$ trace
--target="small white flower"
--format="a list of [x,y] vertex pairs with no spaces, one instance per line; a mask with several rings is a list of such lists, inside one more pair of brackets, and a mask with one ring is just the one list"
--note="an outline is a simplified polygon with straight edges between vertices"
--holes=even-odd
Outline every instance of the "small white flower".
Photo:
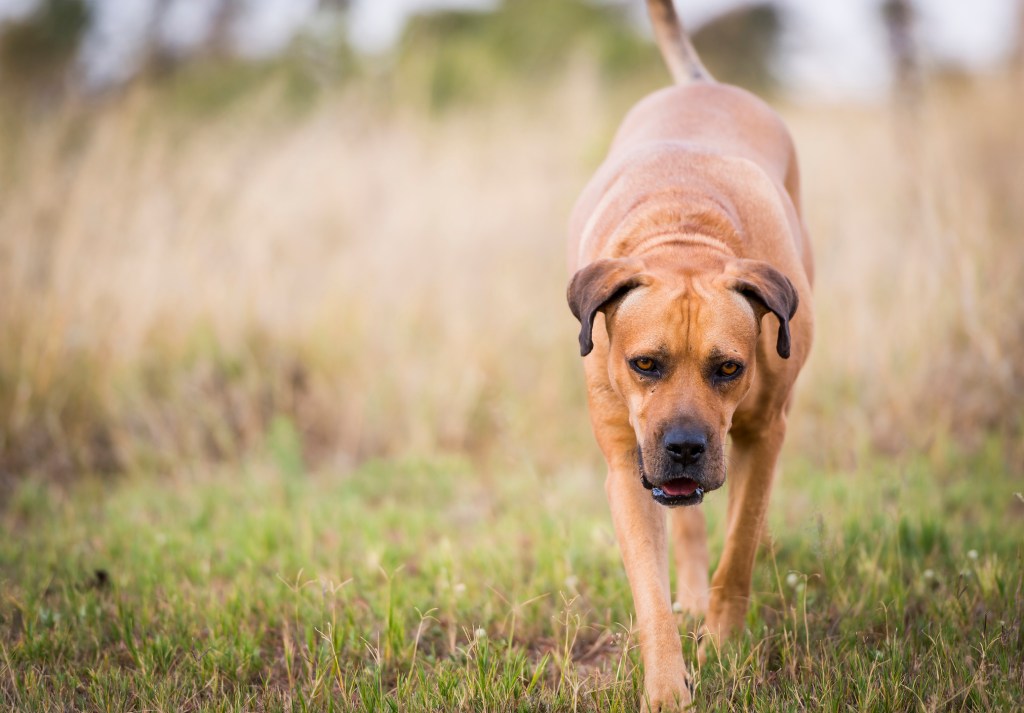
[[800,580],[798,574],[794,572],[790,572],[786,578],[786,582],[789,587],[794,588],[796,587]]
[[576,575],[569,575],[565,580],[565,585],[568,589],[572,590],[576,590],[579,580]]
[[976,549],[972,549],[967,552],[967,557],[972,560],[977,560],[979,556],[979,554]]
[[683,611],[683,607],[681,603],[677,601],[672,603],[672,608],[673,612],[677,613],[681,613]]
[[963,578],[968,578],[970,577],[972,573],[970,569],[965,568],[960,571],[960,576],[965,577]]
[[459,582],[454,585],[453,589],[455,594],[458,595],[465,593],[466,589],[466,584]]
[[803,591],[805,587],[805,583],[804,582],[800,582],[796,585],[795,589],[798,593],[799,592]]
[[923,578],[926,580],[931,580],[935,578],[935,573],[933,569],[928,568],[923,571]]
[[477,628],[474,632],[475,637],[478,639],[487,639],[487,633],[484,628]]

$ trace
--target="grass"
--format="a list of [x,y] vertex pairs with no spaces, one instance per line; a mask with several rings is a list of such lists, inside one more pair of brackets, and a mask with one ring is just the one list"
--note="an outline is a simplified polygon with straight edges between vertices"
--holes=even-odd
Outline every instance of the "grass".
[[[543,476],[523,462],[481,469],[461,459],[375,461],[346,472],[297,470],[284,445],[279,453],[238,469],[184,469],[161,480],[144,475],[111,482],[84,482],[66,490],[31,480],[22,483],[2,514],[0,534],[0,708],[11,710],[552,710],[635,710],[641,677],[630,620],[631,604],[596,468],[581,467]],[[1011,710],[1024,694],[1024,503],[1019,493],[1021,479],[992,448],[939,472],[922,460],[879,461],[856,471],[824,473],[811,466],[791,466],[773,498],[772,541],[759,556],[747,634],[700,671],[697,698],[710,710]],[[721,539],[723,497],[708,503],[713,543]],[[694,642],[683,639],[692,662]]]

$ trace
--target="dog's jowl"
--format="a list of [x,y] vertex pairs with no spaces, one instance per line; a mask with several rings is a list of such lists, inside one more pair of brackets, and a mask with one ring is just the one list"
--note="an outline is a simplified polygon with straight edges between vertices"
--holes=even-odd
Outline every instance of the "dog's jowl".
[[[796,156],[788,131],[776,113],[750,92],[715,82],[692,49],[669,0],[647,0],[658,43],[676,83],[641,100],[624,119],[603,164],[581,194],[571,217],[569,305],[581,326],[579,338],[594,434],[607,462],[606,491],[635,607],[645,674],[644,708],[673,711],[691,703],[691,678],[683,656],[669,588],[668,537],[673,538],[678,584],[673,600],[704,623],[700,657],[742,627],[748,604],[752,571],[786,424],[791,392],[812,343],[812,255],[801,217]],[[728,519],[724,551],[709,582],[706,534],[700,503],[728,481]]]

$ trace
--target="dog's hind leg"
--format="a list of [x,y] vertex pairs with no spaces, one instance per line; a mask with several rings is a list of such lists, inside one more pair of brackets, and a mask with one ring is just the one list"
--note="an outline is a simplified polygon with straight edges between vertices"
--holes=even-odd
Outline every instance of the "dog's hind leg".
[[683,613],[702,618],[707,612],[709,591],[709,557],[705,516],[702,508],[696,506],[675,508],[669,514],[673,552],[677,575],[675,602]]

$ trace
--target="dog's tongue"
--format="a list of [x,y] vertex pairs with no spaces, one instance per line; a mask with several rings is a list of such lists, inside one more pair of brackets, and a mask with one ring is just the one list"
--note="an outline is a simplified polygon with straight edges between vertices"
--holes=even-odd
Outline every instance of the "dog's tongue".
[[686,478],[677,478],[667,482],[660,486],[662,491],[667,495],[674,497],[683,496],[689,496],[693,494],[698,487],[698,483],[692,479]]

